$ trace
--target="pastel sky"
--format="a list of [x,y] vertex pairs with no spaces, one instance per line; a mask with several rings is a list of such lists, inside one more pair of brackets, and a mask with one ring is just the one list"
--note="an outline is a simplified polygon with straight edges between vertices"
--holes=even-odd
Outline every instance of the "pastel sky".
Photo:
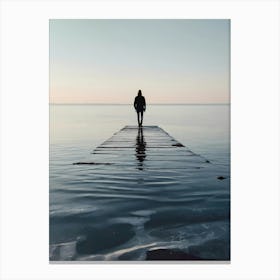
[[230,49],[230,20],[149,20],[141,19],[123,20],[73,19],[50,20],[50,103],[102,103],[131,104],[140,88],[148,103],[229,103]]

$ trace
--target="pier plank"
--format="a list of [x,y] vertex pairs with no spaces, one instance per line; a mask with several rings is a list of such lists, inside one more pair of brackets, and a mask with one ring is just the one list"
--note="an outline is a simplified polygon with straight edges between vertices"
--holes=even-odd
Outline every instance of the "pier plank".
[[125,176],[131,176],[135,178],[141,177],[145,173],[146,178],[152,177],[156,174],[160,176],[167,172],[186,179],[191,177],[201,180],[209,180],[209,178],[218,179],[216,177],[228,175],[226,170],[220,170],[207,159],[200,155],[193,152],[175,139],[164,130],[157,126],[144,126],[139,128],[138,126],[125,126],[92,151],[90,158],[84,161],[73,163],[80,166],[84,169],[87,164],[90,171],[95,170],[99,174],[108,174],[108,176],[120,173],[129,173]]

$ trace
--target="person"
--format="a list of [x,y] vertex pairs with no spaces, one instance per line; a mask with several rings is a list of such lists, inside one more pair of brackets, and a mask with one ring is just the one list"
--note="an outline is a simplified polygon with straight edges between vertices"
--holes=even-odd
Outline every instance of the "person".
[[[146,109],[146,103],[145,98],[146,97],[142,96],[142,93],[140,89],[138,92],[138,94],[135,98],[134,103],[134,107],[137,113],[138,127],[142,126],[143,120],[143,113]],[[140,118],[141,115],[141,120]]]

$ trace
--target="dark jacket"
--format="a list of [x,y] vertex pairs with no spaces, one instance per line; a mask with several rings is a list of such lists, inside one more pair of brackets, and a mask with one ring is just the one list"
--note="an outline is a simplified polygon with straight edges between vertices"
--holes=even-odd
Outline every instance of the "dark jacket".
[[145,111],[146,107],[146,102],[144,96],[136,96],[135,99],[134,103],[134,107],[137,112],[141,112]]

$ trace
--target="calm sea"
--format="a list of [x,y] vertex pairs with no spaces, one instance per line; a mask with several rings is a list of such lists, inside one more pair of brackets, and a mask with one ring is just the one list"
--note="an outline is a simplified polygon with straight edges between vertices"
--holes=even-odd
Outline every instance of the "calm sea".
[[[140,197],[135,195],[138,190],[130,183],[126,182],[126,177],[117,180],[105,174],[102,180],[93,181],[73,163],[87,158],[94,149],[126,125],[137,125],[136,113],[131,105],[50,105],[50,198],[49,202],[50,220],[50,260],[145,260],[149,250],[178,250],[200,259],[213,260],[229,260],[230,248],[230,105],[149,105],[145,114],[143,125],[157,125],[195,153],[207,158],[217,170],[217,173],[227,178],[201,187],[195,179],[188,185],[163,173],[158,178],[154,188],[152,197]],[[143,189],[152,187],[143,181]],[[160,201],[155,198],[164,194],[165,198]],[[110,186],[114,186],[114,192],[110,192]]]

